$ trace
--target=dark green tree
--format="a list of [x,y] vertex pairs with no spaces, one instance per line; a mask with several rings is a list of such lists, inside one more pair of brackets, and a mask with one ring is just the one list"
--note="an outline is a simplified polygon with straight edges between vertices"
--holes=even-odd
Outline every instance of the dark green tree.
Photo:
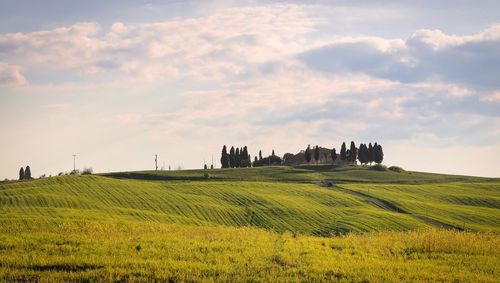
[[367,152],[367,162],[371,164],[374,160],[374,152],[372,144],[373,143],[369,143],[368,149]]
[[275,152],[273,148],[272,152],[272,156],[275,156]]
[[25,178],[25,174],[24,169],[22,166],[19,171],[19,180],[24,180]]
[[230,168],[235,168],[235,150],[233,146],[232,146],[230,150],[229,157],[229,162]]
[[241,159],[240,148],[236,148],[235,157],[235,167],[238,168],[240,167],[241,163]]
[[319,149],[318,145],[316,145],[314,151],[314,158],[316,163],[318,163],[319,159]]
[[332,163],[333,161],[334,163],[337,158],[337,155],[336,150],[334,147],[331,152]]
[[207,164],[204,164],[204,170],[207,170],[208,168]]
[[311,149],[309,144],[305,151],[305,159],[307,163],[310,163],[311,159]]
[[341,160],[344,161],[347,159],[347,154],[345,142],[343,142],[341,147],[340,156]]
[[366,145],[364,144],[360,144],[359,147],[358,155],[358,159],[361,164],[365,164],[366,162]]
[[375,155],[374,158],[374,163],[375,161],[378,165],[379,164],[383,162],[384,155],[383,150],[381,145],[376,145],[374,148]]
[[24,179],[28,180],[32,178],[31,175],[31,173],[30,166],[26,166],[25,172],[24,175]]
[[259,150],[259,160],[262,160],[262,152],[263,151]]
[[351,163],[355,163],[357,158],[357,149],[354,142],[352,140],[350,146],[350,151],[349,160]]
[[229,157],[227,153],[227,150],[226,145],[224,145],[222,150],[221,159],[221,167],[224,168],[229,168]]

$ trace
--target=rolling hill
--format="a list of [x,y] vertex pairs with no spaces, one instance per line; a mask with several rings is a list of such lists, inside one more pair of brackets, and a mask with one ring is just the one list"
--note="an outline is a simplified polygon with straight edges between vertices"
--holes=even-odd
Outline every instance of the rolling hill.
[[[6,281],[92,280],[105,277],[107,281],[239,281],[399,281],[403,279],[422,280],[494,281],[498,273],[499,254],[493,247],[500,243],[500,180],[496,179],[412,172],[375,171],[359,167],[304,166],[300,167],[283,167],[200,170],[124,172],[84,176],[62,176],[28,181],[0,183],[0,266],[0,278]],[[325,186],[324,180],[332,181],[334,186]],[[388,268],[387,275],[376,271]]]

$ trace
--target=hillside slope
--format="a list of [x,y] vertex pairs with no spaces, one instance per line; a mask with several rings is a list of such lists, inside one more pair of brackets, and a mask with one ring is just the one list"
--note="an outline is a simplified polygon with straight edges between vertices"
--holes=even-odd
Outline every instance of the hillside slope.
[[311,184],[301,184],[258,182],[198,182],[121,180],[97,176],[65,176],[25,182],[19,182],[0,185],[0,223],[4,221],[19,221],[26,224],[32,220],[38,223],[58,223],[65,219],[97,220],[146,221],[200,225],[253,226],[279,231],[289,231],[306,234],[327,235],[351,231],[407,230],[427,227],[428,225],[412,217],[376,208],[357,197]]
[[[445,227],[455,227],[483,231],[491,230],[498,231],[500,226],[500,182],[463,183],[447,183],[437,182],[429,184],[380,184],[346,183],[330,188],[315,184],[249,181],[158,181],[110,178],[101,176],[64,176],[31,181],[4,183],[0,184],[0,222],[18,221],[27,225],[32,221],[36,223],[55,223],[66,219],[94,220],[107,219],[123,221],[145,221],[203,225],[251,226],[281,231],[324,236],[352,231],[413,230],[430,226]],[[373,199],[389,204],[392,209],[377,204]],[[383,176],[388,172],[360,171]],[[344,190],[350,190],[359,194],[349,194]],[[371,200],[358,193],[370,196]]]

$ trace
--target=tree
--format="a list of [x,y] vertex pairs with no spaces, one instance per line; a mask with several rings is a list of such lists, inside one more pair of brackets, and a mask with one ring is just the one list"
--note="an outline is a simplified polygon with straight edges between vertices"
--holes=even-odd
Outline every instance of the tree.
[[376,158],[376,152],[378,145],[376,141],[373,145],[373,147],[371,153],[371,161],[374,162],[375,162]]
[[204,164],[204,170],[207,170],[208,168],[207,164]]
[[259,150],[259,160],[262,160],[262,152],[263,151]]
[[334,147],[331,152],[331,157],[333,162],[335,162],[336,158],[337,160],[337,155],[336,150]]
[[352,141],[351,140],[350,149],[350,156],[349,160],[351,163],[355,163],[357,158],[357,149],[354,142]]
[[24,180],[25,178],[25,174],[24,169],[22,166],[19,171],[19,180]]
[[378,164],[382,163],[383,159],[384,156],[382,146],[380,145],[376,145],[378,146],[374,147],[375,155],[374,161]]
[[305,151],[305,159],[308,164],[311,160],[311,151],[310,146],[309,144]]
[[367,161],[367,157],[366,150],[367,152],[366,144],[360,144],[359,149],[358,156],[358,160],[359,160],[361,164],[365,164]]
[[31,173],[30,166],[26,166],[26,168],[24,174],[24,179],[28,180],[31,179]]
[[272,156],[275,156],[275,152],[273,148],[272,152]]
[[214,169],[214,165],[212,164],[211,163],[210,169],[213,170]]
[[229,157],[227,153],[227,150],[226,145],[224,145],[222,150],[221,159],[221,167],[224,168],[229,168]]
[[319,148],[317,144],[315,147],[314,154],[314,158],[316,162],[317,164],[319,160]]
[[235,150],[233,146],[232,146],[230,150],[229,157],[229,164],[230,168],[234,168],[235,166]]
[[343,142],[341,147],[340,156],[341,160],[344,161],[347,159],[347,155],[345,142]]
[[240,167],[241,163],[241,159],[240,148],[236,148],[235,159],[235,167],[238,168]]
[[373,157],[374,155],[372,143],[369,143],[368,149],[367,152],[367,162],[371,164],[374,160]]

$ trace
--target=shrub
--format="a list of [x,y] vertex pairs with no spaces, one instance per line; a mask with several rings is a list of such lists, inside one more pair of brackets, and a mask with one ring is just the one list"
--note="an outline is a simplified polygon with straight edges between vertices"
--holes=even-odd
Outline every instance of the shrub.
[[206,179],[210,179],[210,177],[211,177],[209,173],[204,173],[203,177]]
[[73,175],[80,175],[80,171],[77,169],[73,170],[68,174]]
[[404,172],[406,171],[402,168],[397,166],[392,166],[387,169],[398,173]]
[[93,173],[93,169],[91,168],[84,168],[82,172],[82,175],[92,175]]
[[387,171],[387,167],[384,165],[379,164],[375,164],[375,165],[369,167],[369,169],[379,171]]

